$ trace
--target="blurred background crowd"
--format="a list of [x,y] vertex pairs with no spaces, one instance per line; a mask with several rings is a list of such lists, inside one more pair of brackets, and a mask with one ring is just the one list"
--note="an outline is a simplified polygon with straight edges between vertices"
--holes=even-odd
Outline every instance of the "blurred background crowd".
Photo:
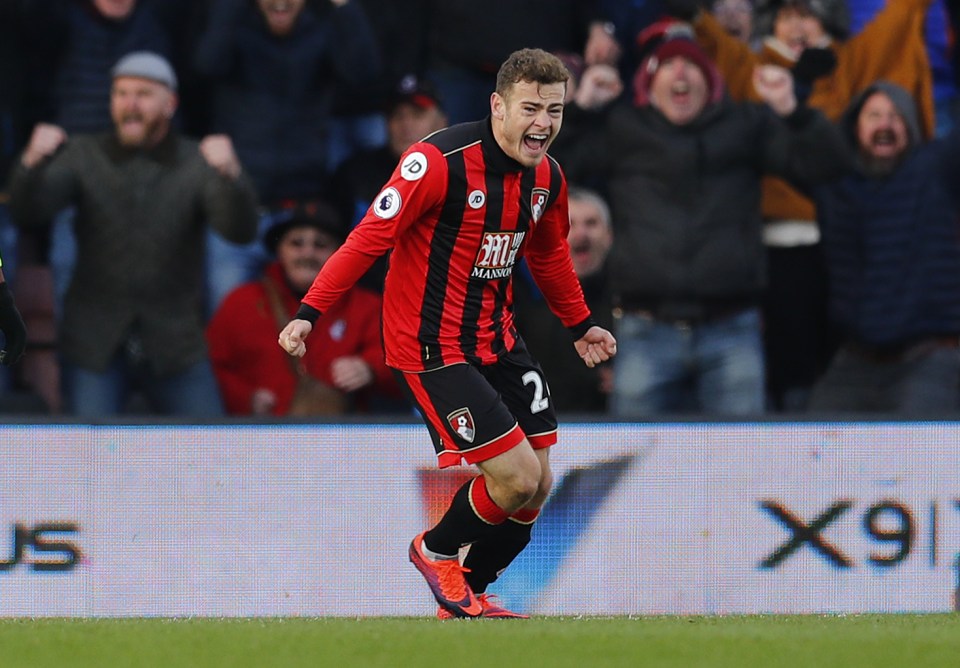
[[[443,126],[485,118],[499,65],[516,48],[539,47],[559,55],[571,72],[563,129],[552,150],[570,181],[570,245],[575,268],[596,319],[617,334],[621,352],[614,364],[587,370],[523,266],[514,271],[517,326],[544,367],[559,414],[635,419],[678,414],[744,416],[815,411],[907,415],[960,413],[960,234],[957,225],[960,148],[953,129],[959,97],[954,31],[959,8],[942,0],[279,0],[4,0],[0,5],[0,238],[4,271],[28,327],[28,350],[20,365],[0,371],[0,412],[94,418],[122,415],[167,415],[184,417],[409,414],[383,360],[378,319],[385,260],[319,321],[303,361],[286,357],[275,338],[319,268],[357,223],[409,145]],[[764,64],[789,71],[795,105],[771,91],[778,80],[755,77]],[[823,115],[845,136],[850,164],[816,121]],[[688,119],[679,110],[703,87],[704,95]]]

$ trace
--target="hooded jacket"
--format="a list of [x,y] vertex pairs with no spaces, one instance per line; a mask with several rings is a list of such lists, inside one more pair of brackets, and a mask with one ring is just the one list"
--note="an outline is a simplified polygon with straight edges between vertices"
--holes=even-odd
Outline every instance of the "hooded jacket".
[[960,134],[956,130],[942,140],[922,142],[915,103],[906,90],[890,82],[878,82],[867,89],[850,104],[842,123],[847,141],[856,148],[856,121],[867,98],[879,91],[888,95],[904,119],[912,142],[894,171],[882,176],[870,173],[860,158],[855,172],[836,182],[819,186],[815,191],[830,282],[829,306],[831,315],[849,341],[878,348],[900,347],[931,336],[960,334],[960,233],[957,223],[960,197],[955,185],[960,177]]

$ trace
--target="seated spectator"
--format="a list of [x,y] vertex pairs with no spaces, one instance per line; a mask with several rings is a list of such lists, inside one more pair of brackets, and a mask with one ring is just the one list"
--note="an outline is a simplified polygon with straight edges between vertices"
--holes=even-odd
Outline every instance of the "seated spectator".
[[[375,76],[380,68],[378,46],[360,4],[346,0],[329,0],[311,5],[301,0],[213,0],[205,33],[201,36],[195,59],[196,70],[211,86],[213,131],[230,136],[240,159],[255,184],[260,200],[266,208],[260,222],[260,238],[273,223],[275,214],[288,202],[328,196],[328,127],[337,81],[357,83]],[[210,241],[210,312],[236,286],[258,276],[267,260],[260,240],[239,248],[214,237]]]
[[957,234],[960,199],[956,185],[960,179],[960,131],[954,130],[944,140],[922,141],[917,104],[903,88],[886,82],[875,83],[851,104],[843,126],[857,152],[856,173],[815,189],[830,279],[830,314],[842,331],[844,342],[811,396],[810,410],[824,412],[881,412],[889,415],[954,414],[960,410],[960,244]]
[[229,294],[208,325],[207,334],[213,365],[230,415],[287,416],[323,415],[362,412],[380,408],[383,398],[399,399],[400,393],[386,364],[381,339],[381,298],[376,294],[357,286],[346,294],[315,323],[314,336],[320,337],[303,358],[289,357],[277,344],[278,333],[292,317],[319,270],[342,242],[346,231],[335,211],[325,204],[315,203],[296,208],[286,219],[269,229],[264,242],[276,259],[268,265],[260,280],[242,285]]
[[[524,272],[519,274],[514,284],[515,299],[514,306],[518,329],[530,349],[537,350],[544,373],[550,380],[550,395],[559,414],[601,414],[606,412],[607,401],[612,385],[612,366],[608,364],[587,368],[569,344],[569,332],[552,314],[524,264]],[[604,200],[595,192],[571,185],[568,194],[570,228],[567,238],[574,267],[590,311],[601,327],[610,328],[612,324],[612,309],[608,284],[607,259],[613,243],[613,234],[609,208]]]
[[[568,174],[602,170],[608,180],[616,243],[610,258],[610,278],[614,299],[618,350],[611,406],[614,416],[631,418],[691,410],[715,414],[754,415],[764,411],[764,367],[759,306],[765,282],[765,260],[761,238],[760,187],[763,174],[773,174],[805,184],[832,178],[844,167],[847,153],[838,130],[821,114],[798,104],[788,70],[770,65],[757,70],[753,80],[766,105],[734,102],[724,95],[723,81],[710,60],[693,40],[689,28],[675,24],[653,41],[636,75],[634,103],[612,106],[600,136],[584,137],[591,148],[581,154],[593,162],[569,166]],[[577,137],[577,126],[563,128]]]
[[177,106],[177,80],[168,60],[149,52],[136,52],[123,57],[112,70],[113,86],[109,102],[115,131],[99,135],[70,135],[58,126],[38,124],[14,171],[11,183],[11,209],[18,226],[44,226],[55,212],[72,205],[76,207],[77,269],[69,285],[59,326],[59,344],[63,359],[67,411],[81,417],[104,418],[121,412],[136,388],[144,394],[152,410],[162,414],[199,417],[219,415],[223,411],[203,339],[203,241],[208,225],[235,242],[251,240],[256,230],[256,197],[227,136],[208,136],[198,143],[180,136],[170,128]]

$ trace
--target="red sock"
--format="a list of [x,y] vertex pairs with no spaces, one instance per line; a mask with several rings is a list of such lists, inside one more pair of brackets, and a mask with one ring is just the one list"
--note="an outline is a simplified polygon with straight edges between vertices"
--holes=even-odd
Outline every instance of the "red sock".
[[488,492],[484,476],[481,475],[471,481],[469,497],[472,508],[478,517],[488,524],[495,525],[503,523],[510,516],[493,501]]
[[507,520],[508,514],[493,502],[489,495],[482,475],[464,484],[456,493],[447,511],[435,527],[428,531],[424,539],[426,547],[434,553],[448,555],[457,554],[461,546],[469,544],[488,536]]
[[526,508],[522,508],[510,516],[510,519],[521,524],[534,524],[540,513],[540,508],[530,509]]

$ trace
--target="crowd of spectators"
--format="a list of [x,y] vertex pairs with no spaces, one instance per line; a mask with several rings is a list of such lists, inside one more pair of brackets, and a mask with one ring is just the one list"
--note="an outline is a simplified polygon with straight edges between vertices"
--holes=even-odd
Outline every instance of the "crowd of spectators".
[[[0,408],[98,417],[119,413],[289,415],[302,370],[285,363],[269,334],[302,293],[296,274],[315,269],[358,220],[412,142],[444,126],[486,117],[498,65],[516,48],[540,47],[558,54],[571,72],[563,130],[552,150],[571,182],[571,252],[594,315],[620,335],[621,355],[610,368],[570,371],[535,285],[518,268],[516,310],[521,329],[551,377],[560,414],[604,414],[629,419],[686,411],[748,415],[808,410],[813,393],[817,410],[902,411],[907,402],[841,402],[843,373],[902,381],[932,351],[954,389],[949,402],[922,402],[942,412],[960,411],[959,296],[948,295],[957,276],[931,282],[931,272],[953,272],[957,238],[947,233],[953,211],[950,152],[957,96],[952,4],[938,0],[471,0],[7,0],[0,4],[0,237],[5,272],[32,335],[21,368],[0,369]],[[363,280],[358,306],[330,316],[331,351],[306,365],[334,391],[330,412],[409,412],[370,346],[370,312],[387,266],[381,262]],[[903,156],[923,148],[922,166],[874,173],[870,145],[900,136],[881,122],[866,139],[856,134],[865,90],[878,84],[894,98],[887,115],[905,121]],[[118,66],[132,55],[170,65],[169,76],[150,76],[162,89],[153,111],[117,97]],[[870,187],[901,198],[886,205],[884,259],[897,250],[898,273],[859,253],[878,213]],[[704,80],[704,107],[688,119],[667,100],[695,89]],[[39,268],[49,279],[49,304],[16,280]],[[881,326],[877,303],[903,319],[884,339],[862,330]],[[153,130],[154,116],[165,132],[153,142],[124,142],[139,123]],[[863,202],[851,205],[846,173],[865,174]],[[29,325],[46,309],[58,328],[55,340],[39,340],[43,327]],[[912,232],[907,223],[921,216],[940,221],[929,235]],[[44,355],[57,361],[44,379],[29,366]],[[688,385],[689,398],[670,402],[671,382]],[[339,356],[361,361],[337,376],[331,365]],[[849,359],[896,365],[887,371],[850,366]],[[670,370],[664,345],[685,352]],[[739,353],[729,346],[731,326],[741,332]],[[19,393],[45,397],[34,404],[10,398]],[[220,382],[209,392],[197,375]]]

